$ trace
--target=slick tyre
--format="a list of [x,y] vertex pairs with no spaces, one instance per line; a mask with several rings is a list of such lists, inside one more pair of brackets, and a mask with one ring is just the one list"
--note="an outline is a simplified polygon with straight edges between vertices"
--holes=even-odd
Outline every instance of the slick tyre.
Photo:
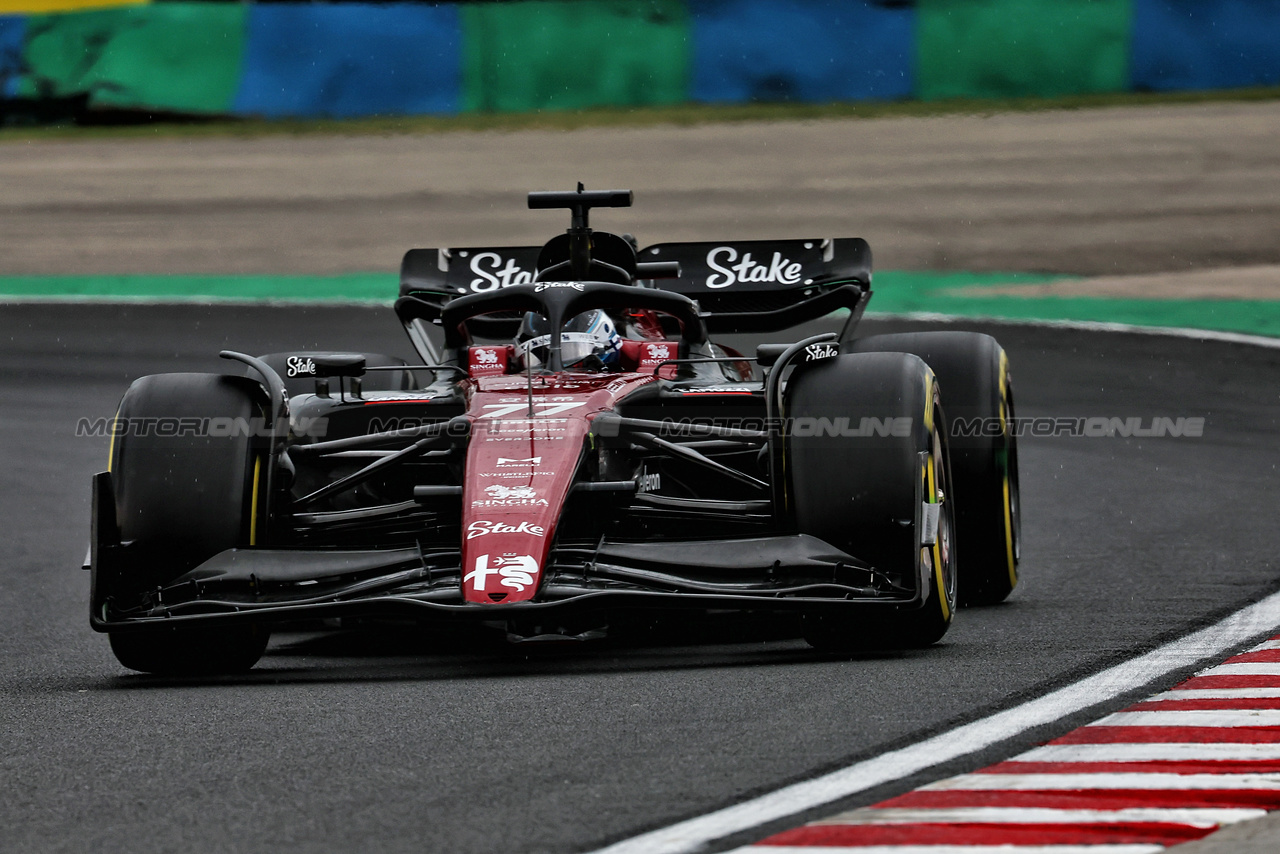
[[[797,372],[786,389],[784,414],[791,425],[784,462],[794,516],[800,532],[815,536],[874,566],[901,587],[916,590],[923,600],[909,606],[868,606],[805,616],[805,637],[815,648],[838,655],[864,650],[917,648],[933,644],[945,634],[952,619],[957,593],[953,507],[945,426],[937,382],[927,365],[917,357],[900,353],[842,355]],[[869,428],[868,435],[848,435]]]
[[[127,426],[113,438],[109,464],[113,482],[117,524],[122,541],[130,543],[135,569],[113,592],[120,601],[138,600],[142,593],[169,583],[207,559],[229,547],[258,545],[267,517],[265,440],[254,427],[266,424],[266,400],[258,384],[245,378],[208,374],[169,374],[144,377],[133,383],[121,401],[117,423]],[[250,669],[264,651],[269,633],[261,627],[247,625],[221,628],[169,627],[112,632],[109,640],[119,661],[132,670],[169,674],[235,672]]]
[[[291,376],[289,359],[294,358],[304,359],[320,355],[327,355],[333,351],[298,351],[294,352],[266,354],[258,357],[272,367],[284,382],[286,390],[290,396],[315,393],[316,383],[315,378],[307,375],[297,375],[296,369]],[[398,391],[416,388],[415,376],[411,370],[400,371],[376,371],[368,373],[361,379],[362,389],[370,391]],[[408,365],[403,359],[382,354],[364,353],[366,367],[387,367]],[[337,379],[331,381],[336,393]]]
[[950,426],[949,440],[955,497],[961,605],[991,605],[1005,600],[1017,584],[1020,555],[1020,501],[1013,393],[1008,357],[996,340],[989,335],[965,332],[925,332],[872,336],[852,342],[851,352],[901,352],[914,354],[928,363],[938,378]]

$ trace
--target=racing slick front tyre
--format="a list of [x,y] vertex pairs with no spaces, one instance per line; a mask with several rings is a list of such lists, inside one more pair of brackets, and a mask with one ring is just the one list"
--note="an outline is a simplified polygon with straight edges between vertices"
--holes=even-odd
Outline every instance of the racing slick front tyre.
[[[265,396],[258,384],[245,378],[212,374],[162,374],[135,380],[120,403],[115,434],[109,460],[120,539],[129,543],[134,565],[115,583],[114,598],[118,601],[138,600],[148,591],[161,587],[226,548],[257,545],[267,515],[265,441],[253,427],[267,425]],[[147,627],[109,633],[111,646],[121,664],[137,671],[167,674],[205,674],[246,671],[262,656],[270,633],[265,628],[249,625],[228,627]]]
[[960,605],[995,605],[1008,597],[1018,582],[1018,565],[1020,558],[1020,502],[1013,395],[1008,356],[996,340],[987,334],[953,331],[873,335],[851,343],[851,352],[899,352],[915,354],[927,362],[938,378],[950,426],[949,436],[953,481],[958,501],[956,507],[956,537],[959,547]]
[[784,461],[798,530],[821,539],[866,562],[903,589],[918,589],[924,600],[915,607],[869,606],[846,612],[805,615],[805,637],[815,648],[840,655],[864,650],[917,648],[936,643],[949,628],[956,602],[955,522],[945,424],[935,375],[920,358],[900,353],[842,355],[810,367],[794,376],[786,391],[785,404],[790,430]]

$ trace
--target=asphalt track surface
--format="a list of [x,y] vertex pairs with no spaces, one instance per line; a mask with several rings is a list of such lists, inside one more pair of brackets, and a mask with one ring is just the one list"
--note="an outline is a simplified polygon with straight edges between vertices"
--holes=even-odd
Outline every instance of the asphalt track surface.
[[[290,634],[277,637],[259,667],[245,677],[192,681],[130,675],[87,624],[88,575],[78,569],[88,537],[88,475],[104,466],[106,440],[73,436],[78,419],[110,415],[129,379],[148,372],[221,369],[215,351],[226,346],[257,352],[318,346],[404,351],[399,329],[386,309],[25,305],[0,307],[0,443],[7,459],[0,499],[7,541],[0,583],[0,827],[0,850],[582,851],[718,807],[971,720],[1179,636],[1278,587],[1280,539],[1272,510],[1279,500],[1276,391],[1280,386],[1280,352],[1230,344],[1010,326],[991,327],[1010,352],[1021,416],[1205,417],[1202,438],[1026,438],[1020,447],[1025,511],[1023,583],[1005,606],[963,611],[942,644],[924,651],[833,661],[747,625],[664,635],[535,656],[415,633]],[[1079,721],[935,770],[934,776],[982,764]],[[850,803],[868,803],[890,793],[882,788]],[[867,323],[867,332],[901,327]]]

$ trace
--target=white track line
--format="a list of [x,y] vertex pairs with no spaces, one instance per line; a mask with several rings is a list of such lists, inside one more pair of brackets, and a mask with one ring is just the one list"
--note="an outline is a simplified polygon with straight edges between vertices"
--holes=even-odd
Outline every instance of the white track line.
[[[1227,689],[1199,689],[1173,690],[1156,694],[1142,702],[1166,701],[1171,700],[1223,700],[1246,699],[1280,699],[1280,688],[1229,688]],[[1134,712],[1141,709],[1135,707]]]
[[736,849],[728,854],[839,854],[844,851],[850,854],[1159,854],[1167,849],[1163,844],[1113,844],[1087,845],[899,845],[847,847],[831,846],[753,846]]
[[1280,743],[1118,743],[1112,744],[1049,745],[1034,749],[1011,759],[1020,762],[1144,762],[1159,761],[1223,761],[1280,760]]
[[881,320],[900,320],[945,323],[983,323],[1016,326],[1026,326],[1151,335],[1242,344],[1280,350],[1280,338],[1222,331],[1175,327],[1148,326],[1096,321],[1044,320],[1001,317],[958,315],[925,312],[883,313],[868,311],[865,315],[866,319]]
[[1266,816],[1268,810],[1257,808],[1131,808],[1104,810],[1002,807],[961,807],[932,809],[920,808],[888,808],[862,809],[824,819],[822,825],[869,825],[935,823],[1091,824],[1108,823],[1171,823],[1210,828]]
[[1048,791],[1141,790],[1280,790],[1280,774],[1185,774],[1154,772],[1101,772],[1095,773],[1017,774],[964,774],[921,787],[918,791]]
[[1247,663],[1228,663],[1207,669],[1195,675],[1199,676],[1280,676],[1280,663]]
[[[862,792],[995,745],[1035,727],[1046,725],[1120,696],[1197,663],[1220,658],[1249,641],[1272,633],[1280,623],[1280,592],[1235,613],[1219,623],[1021,705],[917,743],[713,812],[625,840],[599,850],[599,854],[674,854],[692,852],[709,843]],[[1131,851],[1162,851],[1161,846],[1134,846]],[[756,854],[782,854],[783,848],[757,850]],[[942,854],[942,848],[930,847],[930,854]],[[967,854],[977,854],[977,848],[965,847]],[[1105,846],[1086,849],[1099,854]],[[1062,854],[1062,845],[1051,849]],[[908,849],[894,849],[900,854]]]
[[[935,323],[980,323],[1018,326],[1047,327],[1088,331],[1140,334],[1242,344],[1280,350],[1280,337],[1273,337],[1221,331],[1174,327],[1148,326],[1098,321],[1045,320],[975,315],[955,315],[927,312],[911,312],[901,313],[868,311],[864,317],[873,320],[900,320]],[[391,307],[393,299],[304,299],[195,296],[186,298],[171,296],[82,295],[52,296],[0,294],[0,305],[43,303],[78,304],[183,305],[269,306],[298,308],[317,307]]]
[[374,298],[294,299],[284,297],[224,297],[208,295],[181,296],[79,295],[18,295],[0,294],[0,306],[38,304],[79,305],[181,306],[282,307],[299,308],[334,307],[361,308],[392,308],[395,299]]
[[1269,727],[1280,726],[1280,709],[1257,709],[1225,710],[1175,710],[1129,711],[1115,713],[1092,723],[1092,726],[1149,727]]

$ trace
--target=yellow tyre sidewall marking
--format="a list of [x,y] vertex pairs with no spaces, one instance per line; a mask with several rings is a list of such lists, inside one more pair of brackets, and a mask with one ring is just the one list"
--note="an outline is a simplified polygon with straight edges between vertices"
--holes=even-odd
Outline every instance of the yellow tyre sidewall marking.
[[111,431],[109,443],[107,470],[109,473],[113,471],[114,453],[117,432],[119,428],[119,408],[118,408],[111,422]]
[[1011,586],[1016,586],[1018,578],[1014,556],[1011,509],[1010,481],[1007,475],[1003,478],[1004,522],[1008,569]]
[[[926,420],[929,432],[930,449],[926,466],[927,491],[929,503],[937,504],[937,492],[934,449],[933,445],[935,438],[932,424],[933,420],[933,385],[931,381],[929,393],[927,397]],[[932,547],[933,568],[943,622],[950,621],[951,611],[944,579],[940,546],[940,536],[935,535],[935,541]],[[940,509],[939,528],[941,528],[941,511]]]
[[[1014,552],[1010,476],[1009,469],[1012,464],[1006,449],[1005,468],[1002,479],[1003,499],[1003,511],[1007,566],[1011,588],[1017,585],[1018,577]],[[1010,434],[1011,426],[1008,417],[1008,355],[1001,349],[999,371],[1000,415],[1002,434]],[[1010,436],[1009,443],[1013,442]]]
[[249,530],[249,546],[256,546],[257,531],[260,475],[262,456],[255,456],[251,500],[251,514]]

